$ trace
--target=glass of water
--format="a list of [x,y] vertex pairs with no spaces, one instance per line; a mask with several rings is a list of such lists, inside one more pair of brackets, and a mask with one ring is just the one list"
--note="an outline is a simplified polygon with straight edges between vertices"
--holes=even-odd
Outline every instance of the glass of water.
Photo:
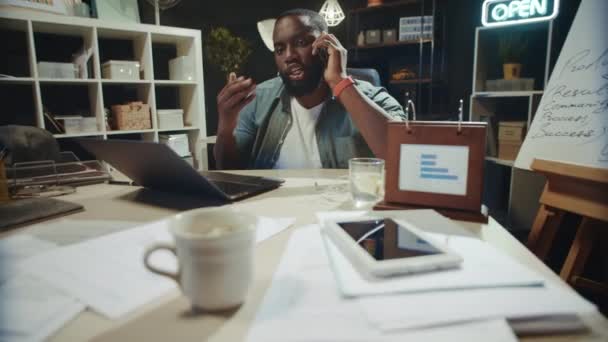
[[353,201],[356,208],[369,208],[384,199],[384,180],[385,160],[377,158],[353,158],[349,160],[349,170],[350,190]]

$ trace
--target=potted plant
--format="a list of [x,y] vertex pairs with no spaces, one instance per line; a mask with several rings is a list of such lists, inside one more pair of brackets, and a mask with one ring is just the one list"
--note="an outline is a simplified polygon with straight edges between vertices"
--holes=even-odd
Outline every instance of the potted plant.
[[242,38],[235,36],[227,29],[223,27],[211,29],[207,37],[206,44],[206,51],[208,59],[211,63],[217,65],[227,77],[232,72],[239,73],[252,51],[248,42]]
[[526,52],[528,43],[526,38],[519,32],[513,32],[511,33],[500,37],[498,47],[499,54],[503,64],[503,69],[504,79],[508,80],[515,79],[519,79],[521,75],[522,63],[523,57]]

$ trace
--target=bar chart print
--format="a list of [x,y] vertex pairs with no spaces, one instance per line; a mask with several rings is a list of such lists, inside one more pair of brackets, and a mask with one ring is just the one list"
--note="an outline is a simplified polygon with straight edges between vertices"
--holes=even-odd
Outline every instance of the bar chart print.
[[403,191],[413,191],[457,195],[466,195],[468,169],[469,151],[468,146],[422,145],[418,144],[402,144],[400,154],[399,185],[399,189]]

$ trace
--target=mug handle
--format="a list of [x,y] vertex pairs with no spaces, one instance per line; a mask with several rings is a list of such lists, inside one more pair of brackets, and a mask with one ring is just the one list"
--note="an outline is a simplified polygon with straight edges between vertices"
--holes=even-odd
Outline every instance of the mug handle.
[[152,272],[172,279],[179,284],[179,264],[178,267],[178,272],[174,273],[162,270],[151,264],[149,259],[151,255],[155,252],[159,250],[167,250],[173,253],[177,258],[177,253],[175,247],[169,244],[160,243],[147,248],[144,254],[143,259],[145,267]]

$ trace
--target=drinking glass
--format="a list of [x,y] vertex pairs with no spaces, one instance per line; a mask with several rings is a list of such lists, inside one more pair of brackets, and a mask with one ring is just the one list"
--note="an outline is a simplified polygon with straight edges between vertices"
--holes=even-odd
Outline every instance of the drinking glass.
[[353,201],[356,208],[369,208],[384,198],[384,178],[385,160],[377,158],[353,158],[349,160],[349,170],[350,190]]

